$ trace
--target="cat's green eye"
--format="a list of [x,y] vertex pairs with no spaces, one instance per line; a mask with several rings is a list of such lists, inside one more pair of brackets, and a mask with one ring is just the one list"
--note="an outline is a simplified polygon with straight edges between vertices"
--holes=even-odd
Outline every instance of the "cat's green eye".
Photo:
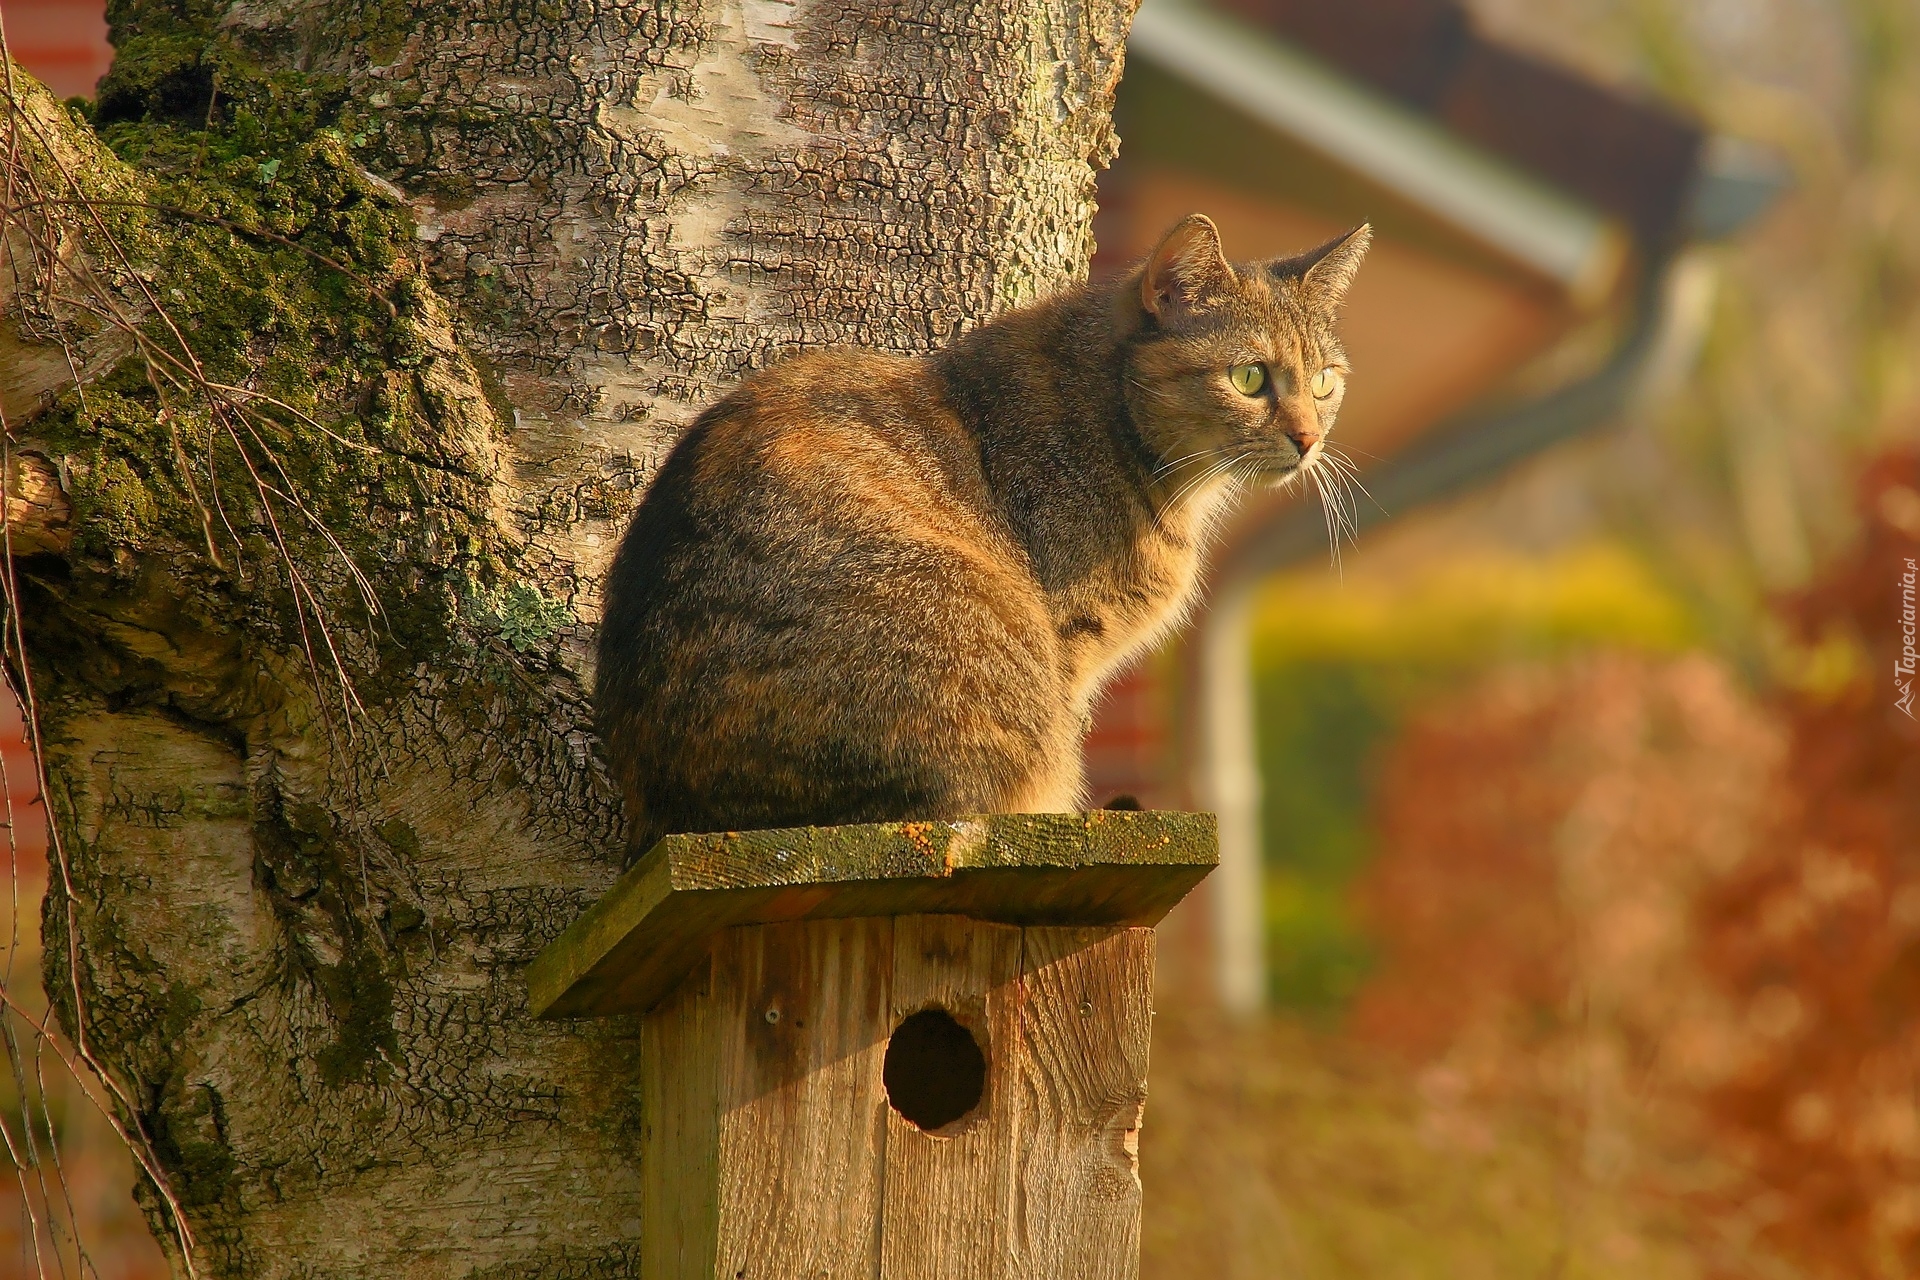
[[1344,380],[1341,371],[1329,365],[1317,372],[1311,380],[1311,392],[1316,399],[1325,399],[1331,396],[1340,386]]
[[1228,371],[1230,380],[1237,391],[1246,396],[1254,396],[1260,394],[1267,385],[1267,371],[1263,365],[1255,363],[1235,365]]

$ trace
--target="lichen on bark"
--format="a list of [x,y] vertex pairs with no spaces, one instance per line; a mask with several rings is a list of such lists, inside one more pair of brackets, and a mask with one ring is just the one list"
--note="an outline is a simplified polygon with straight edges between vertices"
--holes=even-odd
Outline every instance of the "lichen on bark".
[[[90,1040],[126,1086],[215,1275],[629,1276],[638,1257],[636,1027],[628,1021],[538,1024],[527,1019],[520,967],[614,879],[622,854],[620,812],[596,753],[587,697],[599,578],[621,526],[679,427],[742,372],[802,347],[845,341],[915,352],[1085,270],[1094,171],[1113,151],[1108,109],[1131,5],[1122,0],[542,4],[111,0],[117,61],[88,116],[31,91],[12,104],[45,187],[61,199],[35,261],[77,264],[60,279],[124,323],[54,300],[29,271],[0,297],[0,350],[44,351],[58,329],[80,351],[86,386],[50,397],[0,381],[16,435],[55,465],[72,508],[70,547],[19,562],[26,632],[74,895],[48,901],[50,988],[76,979]],[[62,971],[69,920],[78,931],[79,973]]]

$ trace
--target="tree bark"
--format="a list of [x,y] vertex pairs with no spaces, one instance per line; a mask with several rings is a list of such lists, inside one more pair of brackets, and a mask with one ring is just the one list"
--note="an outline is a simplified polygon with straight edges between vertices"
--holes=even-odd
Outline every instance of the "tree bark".
[[[1085,271],[1094,178],[1115,149],[1108,119],[1131,0],[747,0],[742,4],[237,3],[215,13],[159,0],[113,0],[118,61],[89,124],[34,89],[12,103],[49,195],[94,202],[62,210],[33,251],[114,304],[159,376],[96,306],[59,329],[60,292],[16,270],[0,336],[22,349],[63,337],[103,376],[85,394],[5,403],[19,446],[7,482],[27,653],[9,658],[34,684],[69,891],[48,896],[48,980],[63,1020],[117,1076],[192,1229],[198,1273],[225,1276],[634,1276],[639,1255],[640,1062],[634,1021],[531,1022],[521,967],[618,875],[623,822],[592,734],[588,696],[600,577],[626,519],[679,428],[745,371],[803,346],[847,343],[914,352]],[[157,1235],[172,1230],[156,1186],[143,1185]],[[178,373],[173,331],[209,373]],[[355,601],[358,568],[378,610]]]
[[66,552],[71,543],[71,506],[62,489],[57,471],[52,461],[38,452],[24,451],[7,458],[4,475],[0,477],[0,503],[4,503],[4,521],[7,551],[16,556]]

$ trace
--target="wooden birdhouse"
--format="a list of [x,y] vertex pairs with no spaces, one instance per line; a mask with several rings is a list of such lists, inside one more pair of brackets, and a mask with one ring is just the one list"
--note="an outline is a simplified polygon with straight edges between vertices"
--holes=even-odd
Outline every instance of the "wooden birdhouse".
[[1090,1280],[1137,1275],[1140,1199],[1137,1159],[1150,1037],[1154,925],[1216,862],[1212,815],[1102,811],[667,837],[535,960],[528,973],[532,1010],[544,1018],[643,1013],[643,1280]]

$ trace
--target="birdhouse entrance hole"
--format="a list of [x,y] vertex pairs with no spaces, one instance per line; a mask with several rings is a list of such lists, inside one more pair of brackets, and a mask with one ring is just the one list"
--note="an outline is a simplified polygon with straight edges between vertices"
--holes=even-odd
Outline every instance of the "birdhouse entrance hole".
[[985,1055],[974,1034],[947,1011],[936,1007],[921,1010],[905,1018],[891,1034],[884,1059],[883,1082],[890,1105],[905,1119],[923,1131],[940,1132],[962,1120],[979,1108],[985,1089],[988,1069]]
[[640,1280],[769,1280],[859,1276],[895,1280],[1122,1280],[1139,1275],[1138,1133],[1145,1098],[1153,977],[1153,924],[1217,863],[1213,815],[1100,811],[666,836],[528,966],[528,1005],[541,1018],[640,1014]]

